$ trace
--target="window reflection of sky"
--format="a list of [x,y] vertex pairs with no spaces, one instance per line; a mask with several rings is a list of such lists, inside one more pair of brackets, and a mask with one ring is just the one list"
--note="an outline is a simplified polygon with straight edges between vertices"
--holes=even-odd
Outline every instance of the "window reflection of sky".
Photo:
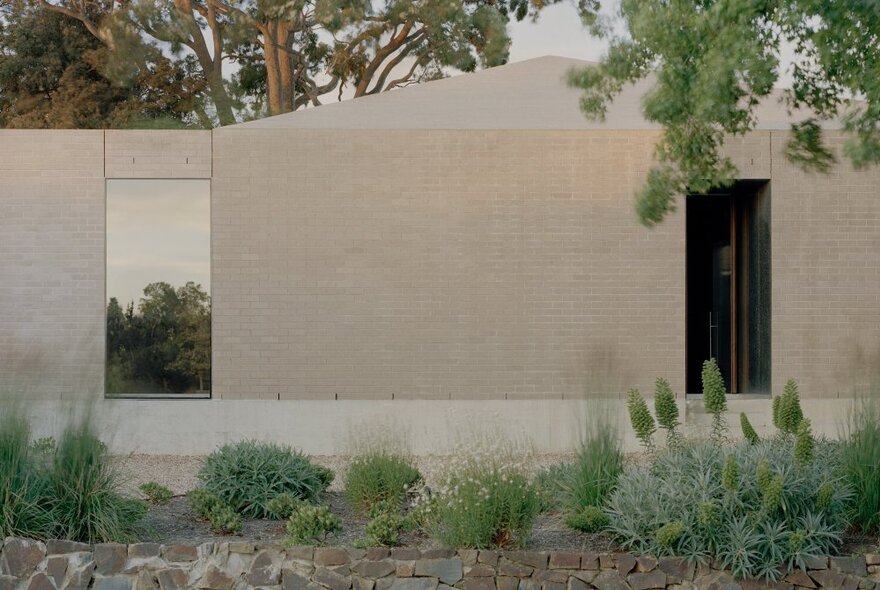
[[173,180],[130,180],[114,179],[107,182],[107,298],[116,297],[123,308],[131,301],[139,301],[146,285],[152,282],[164,281],[178,288],[190,280],[199,284],[210,294],[210,181],[197,179]]

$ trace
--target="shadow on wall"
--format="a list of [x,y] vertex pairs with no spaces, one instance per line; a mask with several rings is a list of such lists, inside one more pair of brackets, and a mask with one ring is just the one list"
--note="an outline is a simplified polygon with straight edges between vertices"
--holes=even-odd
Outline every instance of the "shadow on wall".
[[0,374],[0,399],[15,398],[38,400],[54,399],[67,400],[95,400],[103,397],[104,362],[103,351],[103,332],[94,329],[72,346],[67,342],[50,342],[38,337],[24,338],[19,334],[0,342],[0,358],[3,364]]
[[583,397],[587,399],[623,399],[627,390],[633,386],[634,373],[631,368],[631,363],[627,363],[621,356],[617,347],[608,342],[593,345],[582,356],[580,366],[584,372],[583,385]]
[[876,346],[866,346],[862,343],[871,339],[867,337],[855,336],[850,341],[846,357],[851,361],[845,366],[837,366],[832,374],[833,380],[838,398],[863,397],[868,397],[880,395],[880,343]]

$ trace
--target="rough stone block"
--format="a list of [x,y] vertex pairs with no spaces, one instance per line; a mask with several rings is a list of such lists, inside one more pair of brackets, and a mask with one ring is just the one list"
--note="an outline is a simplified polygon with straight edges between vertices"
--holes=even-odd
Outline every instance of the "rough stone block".
[[124,576],[96,576],[91,587],[94,590],[132,590],[134,581],[134,577]]
[[163,554],[164,559],[169,562],[190,562],[195,561],[198,557],[198,550],[195,546],[187,545],[172,545],[174,546],[165,547]]
[[438,559],[451,558],[455,556],[455,552],[453,549],[443,548],[435,548],[431,549],[426,549],[421,552],[421,559]]
[[567,583],[566,590],[587,590],[592,588],[592,584],[588,586],[586,582],[576,577],[573,576],[569,578]]
[[438,580],[435,578],[404,578],[402,579],[394,579],[388,590],[438,590]]
[[415,575],[418,577],[435,577],[445,584],[452,585],[462,579],[463,575],[463,567],[462,560],[458,557],[453,557],[449,558],[429,559],[421,559],[415,562]]
[[641,573],[650,572],[657,568],[658,564],[658,560],[652,556],[636,556],[636,571]]
[[580,569],[581,555],[576,553],[558,552],[551,552],[549,558],[549,569]]
[[46,541],[46,551],[47,555],[54,555],[81,552],[86,552],[91,551],[91,546],[87,544],[73,541],[65,540],[52,539]]
[[494,568],[485,564],[477,564],[464,567],[464,573],[465,577],[494,577],[496,573]]
[[584,570],[599,570],[599,555],[594,552],[585,552],[581,554],[581,564],[580,568]]
[[376,547],[374,548],[367,548],[365,555],[365,559],[370,561],[383,560],[390,556],[390,551],[388,548],[380,547]]
[[473,565],[477,563],[479,552],[478,550],[459,550],[457,553],[460,558],[461,558],[464,565]]
[[221,569],[212,563],[207,568],[204,574],[197,584],[197,588],[208,590],[229,590],[234,583],[234,579]]
[[860,576],[867,576],[866,558],[859,556],[850,556],[848,557],[831,557],[829,561],[831,569],[845,573]]
[[657,589],[662,590],[666,588],[667,582],[667,576],[663,571],[655,570],[647,572],[639,572],[633,573],[628,576],[627,580],[633,590],[652,590]]
[[549,556],[546,552],[524,551],[510,551],[505,553],[505,557],[511,560],[531,567],[537,569],[547,569]]
[[21,578],[25,577],[32,573],[45,555],[46,547],[38,541],[16,538],[7,538],[3,545],[2,554],[0,554],[0,574]]
[[391,558],[395,560],[408,561],[414,561],[421,558],[421,553],[418,549],[412,548],[400,547],[400,548],[391,548]]
[[331,566],[342,565],[350,563],[350,559],[348,553],[342,549],[334,547],[319,547],[315,549],[314,556],[314,561],[317,566]]
[[290,558],[296,560],[309,561],[309,562],[313,561],[315,548],[312,546],[291,546],[286,549],[286,555]]
[[812,579],[803,570],[795,569],[787,574],[784,578],[786,582],[806,588],[814,589],[818,587]]
[[636,559],[632,554],[626,553],[618,553],[614,555],[614,564],[616,569],[622,576],[626,576],[636,568]]
[[313,581],[330,590],[349,590],[352,585],[351,577],[342,575],[324,567],[318,567],[313,576]]
[[500,555],[501,555],[499,551],[489,550],[480,550],[479,552],[477,561],[494,567],[498,564]]
[[158,543],[136,543],[128,546],[128,555],[129,559],[147,559],[157,557],[160,555],[161,547]]
[[121,572],[124,568],[128,553],[128,548],[126,545],[113,543],[96,544],[93,553],[97,573],[104,576],[107,576]]
[[[142,569],[135,578],[133,590],[158,590],[158,585],[150,572]],[[228,587],[224,588],[213,588],[210,590],[228,590]]]
[[461,586],[462,590],[496,590],[496,587],[494,578],[465,578],[462,582]]
[[396,565],[396,569],[395,576],[399,578],[407,578],[415,576],[415,561],[399,561]]
[[68,567],[68,560],[65,556],[58,555],[49,556],[46,561],[46,573],[52,580],[56,586],[61,586],[62,583],[66,575]]
[[276,585],[280,583],[281,573],[280,559],[277,552],[269,551],[262,551],[257,554],[245,579],[251,586],[265,586]]
[[566,584],[558,582],[547,581],[542,583],[541,590],[566,590]]
[[598,590],[631,590],[629,584],[620,575],[617,571],[612,570],[610,571],[602,571],[595,577],[592,583]]
[[659,559],[658,565],[659,569],[672,578],[678,581],[692,581],[695,573],[695,566],[694,562],[678,557],[663,557]]
[[353,576],[352,579],[352,590],[374,590],[375,584],[375,580],[359,577],[361,576]]
[[183,590],[188,588],[188,575],[184,570],[177,568],[167,568],[156,572],[157,579],[161,590]]
[[309,578],[289,569],[282,570],[282,590],[306,590],[310,582]]
[[381,578],[390,575],[396,571],[396,564],[388,560],[381,560],[379,561],[362,561],[354,566],[353,570],[360,575],[369,578]]
[[[496,586],[497,590],[518,590],[519,582],[517,578],[506,576],[500,576],[496,578]],[[575,590],[581,590],[580,588]]]
[[32,576],[27,586],[27,590],[56,590],[56,586],[46,573],[41,572]]
[[505,557],[500,559],[497,568],[499,574],[523,578],[530,576],[534,570],[534,568],[510,560]]

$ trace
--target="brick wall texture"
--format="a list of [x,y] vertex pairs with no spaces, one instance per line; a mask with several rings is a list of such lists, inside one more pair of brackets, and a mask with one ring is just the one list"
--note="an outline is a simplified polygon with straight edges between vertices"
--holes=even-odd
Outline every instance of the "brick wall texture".
[[[0,359],[15,359],[40,393],[57,398],[73,385],[98,394],[103,376],[104,178],[212,177],[213,388],[215,397],[279,399],[499,399],[616,396],[634,386],[650,390],[656,377],[666,377],[679,392],[685,387],[685,262],[684,207],[652,231],[638,225],[631,200],[650,166],[657,130],[319,130],[231,128],[205,132],[0,131]],[[772,216],[772,373],[774,392],[791,376],[799,380],[804,397],[838,397],[869,382],[880,357],[880,170],[853,171],[843,160],[830,175],[808,175],[784,161],[785,133],[764,131],[731,142],[727,148],[745,177],[770,179]],[[831,141],[839,150],[842,137],[829,131]]]

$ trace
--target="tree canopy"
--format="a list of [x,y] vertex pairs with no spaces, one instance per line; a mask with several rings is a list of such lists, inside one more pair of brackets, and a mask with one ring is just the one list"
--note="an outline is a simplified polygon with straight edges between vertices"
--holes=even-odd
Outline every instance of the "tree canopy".
[[176,289],[164,281],[147,285],[137,306],[132,302],[123,310],[116,298],[110,298],[107,309],[107,393],[184,393],[209,390],[211,361],[211,316],[210,297],[200,286],[191,282]]
[[510,18],[522,19],[555,0],[386,0],[374,3],[369,0],[19,0],[35,10],[54,13],[78,22],[109,52],[107,70],[128,84],[133,73],[158,54],[173,55],[173,64],[181,71],[204,83],[200,97],[217,124],[226,125],[243,118],[281,113],[347,96],[363,96],[438,77],[449,67],[464,71],[506,63],[510,42],[506,29]]
[[107,75],[109,52],[79,21],[20,2],[0,2],[0,126],[16,128],[181,127],[198,124],[197,99],[202,85],[157,51],[146,57],[125,84],[115,83]]
[[736,167],[722,152],[725,137],[745,134],[756,127],[755,107],[770,94],[781,75],[781,56],[786,47],[796,54],[791,68],[792,86],[785,93],[786,105],[793,111],[803,107],[813,114],[794,123],[786,149],[787,157],[807,170],[827,171],[836,157],[823,141],[821,122],[838,118],[849,137],[843,151],[856,167],[880,162],[880,11],[873,0],[830,2],[826,0],[621,0],[616,20],[598,21],[596,6],[581,7],[586,22],[593,24],[592,33],[609,38],[610,49],[597,67],[571,72],[570,83],[585,90],[580,103],[586,116],[602,120],[609,102],[628,84],[654,73],[657,82],[643,100],[644,117],[662,125],[663,132],[656,151],[657,160],[637,198],[637,212],[642,222],[650,226],[660,222],[675,206],[677,196],[690,192],[703,193],[714,187],[729,185],[736,178]]

